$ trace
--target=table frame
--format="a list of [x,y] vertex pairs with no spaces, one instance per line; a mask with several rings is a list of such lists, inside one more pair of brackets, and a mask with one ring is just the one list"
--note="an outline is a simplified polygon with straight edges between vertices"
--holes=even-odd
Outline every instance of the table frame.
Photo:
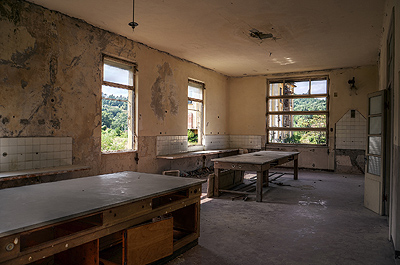
[[268,186],[269,169],[289,162],[294,161],[294,180],[298,180],[298,156],[299,152],[268,151],[260,151],[252,153],[227,157],[223,158],[213,159],[215,175],[214,180],[214,196],[219,197],[221,191],[225,192],[229,192],[237,194],[249,194],[248,192],[244,192],[225,190],[221,190],[219,187],[219,177],[222,170],[252,171],[257,171],[256,194],[256,201],[261,203],[263,195],[263,186]]

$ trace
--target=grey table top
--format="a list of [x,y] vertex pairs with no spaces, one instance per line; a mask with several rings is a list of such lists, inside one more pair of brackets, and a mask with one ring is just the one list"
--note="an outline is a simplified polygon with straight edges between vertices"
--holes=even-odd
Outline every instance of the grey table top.
[[273,162],[278,160],[282,158],[294,155],[299,154],[299,152],[274,151],[258,151],[260,152],[256,152],[238,155],[231,156],[220,158],[216,158],[211,160],[213,162],[239,163],[248,164],[262,165],[264,164]]
[[88,177],[34,185],[11,188],[0,190],[0,237],[47,225],[103,210],[112,207],[144,199],[166,193],[193,186],[205,182],[205,180],[194,179],[133,172],[123,172],[117,173]]

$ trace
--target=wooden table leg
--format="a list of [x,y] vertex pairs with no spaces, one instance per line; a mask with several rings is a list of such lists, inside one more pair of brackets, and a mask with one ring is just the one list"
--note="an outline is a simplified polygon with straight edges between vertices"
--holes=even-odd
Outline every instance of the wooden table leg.
[[256,201],[258,202],[262,202],[263,185],[263,172],[261,171],[257,171],[257,175],[256,192]]
[[294,180],[297,180],[298,178],[298,158],[296,154],[294,161]]
[[265,170],[264,172],[263,170],[263,186],[268,187],[269,185],[269,170]]
[[214,178],[214,197],[219,197],[219,177],[221,170],[222,169],[216,168],[214,170],[215,175]]

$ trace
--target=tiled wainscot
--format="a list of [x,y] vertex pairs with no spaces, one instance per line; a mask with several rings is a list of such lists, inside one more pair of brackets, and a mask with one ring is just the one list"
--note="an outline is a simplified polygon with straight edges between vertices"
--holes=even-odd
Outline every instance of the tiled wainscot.
[[43,168],[72,165],[72,137],[21,137],[19,138],[0,138],[0,172],[24,170]]

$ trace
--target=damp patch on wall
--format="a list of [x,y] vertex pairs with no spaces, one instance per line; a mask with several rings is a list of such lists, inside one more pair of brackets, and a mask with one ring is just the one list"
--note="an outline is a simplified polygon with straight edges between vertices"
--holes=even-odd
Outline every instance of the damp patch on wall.
[[164,120],[167,114],[177,115],[178,113],[179,103],[177,97],[177,91],[178,87],[173,75],[173,72],[169,64],[170,63],[165,62],[162,66],[158,66],[158,73],[159,75],[154,83],[153,83],[151,91],[151,107],[154,113],[159,120]]
[[[25,67],[25,63],[29,57],[33,54],[36,46],[36,40],[31,35],[25,27],[20,26],[16,26],[9,21],[5,20],[0,20],[0,28],[2,29],[0,32],[0,64],[11,64],[16,67],[22,68]],[[12,45],[9,45],[11,41]]]

